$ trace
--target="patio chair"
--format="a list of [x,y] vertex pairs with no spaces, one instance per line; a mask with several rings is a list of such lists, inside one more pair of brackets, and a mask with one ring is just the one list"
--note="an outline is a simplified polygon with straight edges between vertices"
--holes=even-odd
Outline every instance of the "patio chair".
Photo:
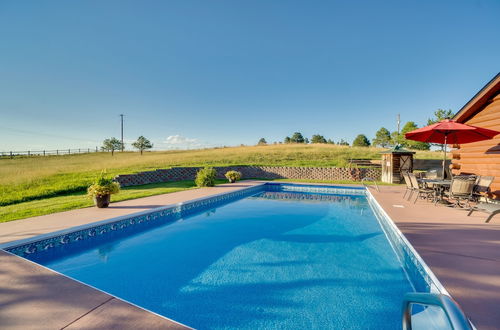
[[450,187],[449,191],[445,191],[443,194],[451,203],[453,200],[452,207],[462,207],[461,202],[465,202],[465,206],[470,209],[470,202],[472,198],[473,189],[476,182],[476,176],[454,176],[451,181]]
[[[445,169],[445,178],[443,179],[452,179],[453,177],[452,172],[451,174],[451,170],[449,166],[446,166]],[[451,167],[451,164],[450,165]]]
[[490,214],[485,221],[485,223],[488,223],[495,215],[500,213],[500,204],[482,202],[476,205],[477,206],[472,207],[467,215],[470,216],[474,211],[478,211],[485,212]]
[[403,170],[402,175],[403,176],[406,186],[406,188],[403,197],[404,199],[406,195],[409,191],[408,199],[409,199],[413,191],[413,187],[410,179],[408,175],[408,172],[404,171]]
[[425,172],[424,177],[427,179],[441,179],[441,177],[439,169],[430,169]]
[[[429,188],[424,185],[419,183],[414,173],[409,173],[407,174],[410,180],[413,187],[412,189],[412,193],[417,191],[417,195],[413,203],[417,203],[416,202],[419,197],[424,197],[425,199],[429,199],[429,198],[434,196],[434,190]],[[411,197],[411,194],[409,199],[408,197],[409,201]]]
[[472,199],[473,201],[478,202],[481,197],[487,196],[488,193],[491,185],[495,178],[494,176],[479,176],[476,181],[473,191],[472,195]]

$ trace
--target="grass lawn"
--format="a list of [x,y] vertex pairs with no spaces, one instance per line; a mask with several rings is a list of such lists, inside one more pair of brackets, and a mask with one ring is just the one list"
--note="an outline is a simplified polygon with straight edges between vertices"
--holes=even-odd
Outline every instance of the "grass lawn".
[[[380,159],[381,148],[352,147],[322,144],[309,145],[295,144],[255,146],[154,152],[146,152],[143,156],[135,152],[116,152],[114,156],[109,153],[97,153],[25,158],[0,158],[0,222],[84,207],[91,206],[93,202],[84,195],[87,188],[104,168],[110,176],[178,166],[209,166],[248,165],[338,167],[345,167],[350,159],[356,158],[373,159]],[[114,201],[124,200],[193,188],[193,181],[177,182],[124,188],[120,194],[112,197]],[[417,151],[415,158],[426,159],[441,159],[442,153],[432,151]],[[337,181],[336,183],[353,183],[348,181]],[[319,182],[332,183],[327,181],[315,181]]]
[[[380,148],[349,147],[323,144],[312,145],[288,144],[282,145],[256,146],[156,152],[147,152],[142,156],[138,153],[129,152],[121,153],[117,152],[114,157],[109,153],[99,153],[26,158],[0,159],[0,207],[57,196],[74,196],[74,193],[83,192],[97,175],[104,169],[112,176],[175,166],[262,165],[291,166],[345,166],[350,158],[361,158],[380,159]],[[440,152],[429,151],[416,153],[415,158],[441,159]]]
[[[86,192],[76,192],[60,196],[52,197],[9,205],[0,208],[0,222],[5,222],[25,218],[86,207],[93,206],[93,202],[86,194]],[[160,183],[137,186],[127,187],[122,188],[119,194],[112,195],[112,202],[128,200],[143,197],[192,189],[196,187],[193,181],[177,181],[179,182]],[[218,183],[227,182],[218,179]]]

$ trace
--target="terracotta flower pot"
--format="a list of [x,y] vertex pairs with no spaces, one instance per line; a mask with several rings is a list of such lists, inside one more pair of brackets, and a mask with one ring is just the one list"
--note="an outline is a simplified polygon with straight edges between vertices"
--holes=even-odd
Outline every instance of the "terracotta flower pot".
[[94,201],[95,205],[99,208],[106,208],[109,206],[110,202],[110,194],[106,194],[108,195],[96,196],[94,197]]

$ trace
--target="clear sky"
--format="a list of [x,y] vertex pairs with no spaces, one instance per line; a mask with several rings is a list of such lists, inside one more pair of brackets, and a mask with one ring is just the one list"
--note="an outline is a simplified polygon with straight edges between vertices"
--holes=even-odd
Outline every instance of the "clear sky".
[[120,135],[119,113],[125,114],[125,138],[127,142],[144,134],[160,149],[188,146],[254,144],[263,136],[269,142],[278,141],[298,130],[308,137],[317,132],[336,141],[342,138],[350,141],[361,132],[371,138],[382,125],[392,131],[396,128],[396,115],[400,112],[402,123],[411,120],[422,126],[437,108],[458,110],[500,70],[500,0],[445,1],[424,0],[364,1],[217,0],[141,1],[34,1],[0,0],[0,151],[33,149],[96,147],[105,138]]

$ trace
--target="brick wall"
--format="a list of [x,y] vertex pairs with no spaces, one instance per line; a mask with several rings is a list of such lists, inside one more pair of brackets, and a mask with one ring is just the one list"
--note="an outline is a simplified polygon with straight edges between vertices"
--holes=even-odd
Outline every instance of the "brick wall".
[[[316,167],[289,167],[267,166],[229,166],[227,167],[213,167],[217,172],[217,178],[225,179],[224,174],[230,170],[235,170],[241,172],[243,179],[257,178],[266,179],[295,179],[318,180],[352,180],[359,181],[366,177],[372,178],[380,180],[382,171],[378,168],[344,168],[328,167],[324,168]],[[176,167],[169,169],[163,169],[126,175],[119,175],[115,179],[122,186],[130,186],[154,183],[185,180],[194,180],[196,174],[200,167]]]

